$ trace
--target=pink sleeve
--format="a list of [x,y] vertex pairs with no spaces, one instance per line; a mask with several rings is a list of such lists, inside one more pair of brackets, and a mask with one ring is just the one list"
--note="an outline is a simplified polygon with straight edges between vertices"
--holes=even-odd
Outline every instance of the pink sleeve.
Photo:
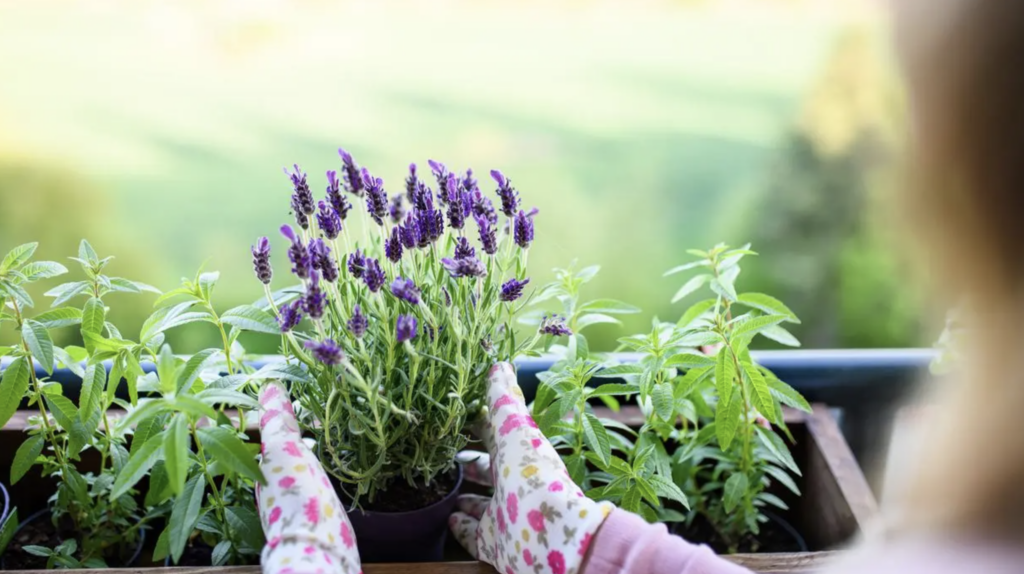
[[708,546],[692,544],[677,536],[670,535],[663,524],[649,524],[637,515],[616,508],[609,516],[596,535],[591,546],[591,554],[580,574],[750,574],[750,571],[719,557]]

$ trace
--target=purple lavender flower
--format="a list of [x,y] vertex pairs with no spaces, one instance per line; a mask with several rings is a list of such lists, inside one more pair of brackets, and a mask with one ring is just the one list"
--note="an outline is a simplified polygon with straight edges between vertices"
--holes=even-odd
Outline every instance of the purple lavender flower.
[[338,180],[336,171],[331,170],[326,172],[329,184],[326,189],[326,193],[328,202],[343,222],[346,218],[351,206],[347,199],[340,193],[340,181]]
[[309,249],[312,259],[313,267],[320,270],[323,279],[331,283],[335,282],[338,279],[339,271],[334,259],[331,255],[331,248],[321,239],[317,239],[310,243]]
[[450,173],[444,164],[433,160],[428,160],[428,163],[437,182],[439,191],[438,200],[443,204],[449,200],[449,195],[445,192],[447,185]]
[[483,251],[489,255],[495,254],[498,248],[495,230],[491,223],[485,218],[481,217],[476,219],[479,232],[479,237]]
[[331,240],[337,238],[342,229],[342,220],[337,211],[323,201],[318,202],[319,211],[317,217],[318,225],[324,236]]
[[259,281],[268,286],[271,282],[273,273],[270,263],[270,243],[267,237],[262,237],[258,240],[256,245],[251,247],[253,258],[254,271]]
[[491,225],[495,225],[498,220],[497,213],[491,200],[483,194],[477,188],[472,195],[472,210],[475,218],[487,220]]
[[556,315],[549,316],[545,315],[540,326],[540,333],[555,336],[571,336],[573,333],[571,329],[566,325],[564,317]]
[[378,292],[385,282],[385,275],[377,259],[367,258],[366,269],[363,275],[363,280],[372,293]]
[[307,248],[289,225],[283,225],[280,230],[282,234],[291,241],[291,245],[288,250],[288,254],[289,258],[292,263],[292,272],[301,279],[308,279],[313,267],[312,258]]
[[519,204],[518,193],[511,184],[511,180],[507,178],[498,170],[491,170],[491,176],[499,186],[496,191],[501,201],[502,207],[502,212],[508,217],[514,217]]
[[459,259],[443,258],[442,263],[453,278],[472,277],[483,277],[487,275],[486,266],[475,257],[468,257]]
[[392,221],[396,225],[401,223],[404,218],[407,211],[405,204],[405,198],[401,195],[396,195],[391,199],[391,203],[389,209],[389,214]]
[[415,203],[417,193],[419,186],[419,182],[417,176],[417,167],[415,163],[411,163],[409,166],[409,174],[405,180],[406,186],[406,197],[411,204]]
[[412,305],[419,305],[421,293],[420,290],[411,279],[399,277],[394,280],[390,286],[392,294],[398,299],[406,301]]
[[420,247],[425,247],[440,238],[444,231],[444,218],[440,210],[434,209],[431,195],[429,193],[424,196],[424,209],[420,210],[416,212]]
[[419,227],[417,221],[411,213],[406,216],[405,224],[401,228],[400,234],[402,243],[405,249],[413,249],[417,247],[419,243]]
[[459,237],[456,243],[454,254],[454,259],[460,259],[474,257],[476,256],[475,249],[470,244],[466,237]]
[[358,249],[348,257],[348,271],[353,278],[358,279],[363,277],[367,263],[366,258],[362,252]]
[[465,214],[461,200],[459,196],[456,196],[455,200],[448,203],[447,212],[449,224],[453,229],[463,229],[465,222]]
[[514,238],[517,245],[526,250],[534,238],[534,226],[532,218],[520,210],[515,218],[514,229]]
[[421,183],[419,183],[412,200],[415,210],[424,211],[429,209],[433,209],[433,193],[430,188]]
[[363,196],[363,184],[358,167],[349,153],[343,149],[339,147],[338,152],[341,157],[343,162],[344,178],[345,187],[347,191],[358,196]]
[[361,174],[364,187],[366,191],[366,203],[368,212],[374,221],[379,225],[384,225],[384,218],[388,216],[388,204],[387,195],[383,186],[383,180],[380,178],[374,178],[366,168],[362,168]]
[[391,261],[395,263],[399,262],[403,253],[403,246],[400,229],[397,226],[392,228],[391,234],[385,243],[385,256]]
[[464,174],[460,183],[465,191],[470,194],[478,190],[478,181],[474,178],[473,171],[470,167]]
[[415,317],[410,315],[399,315],[396,322],[396,340],[400,343],[414,339],[417,333],[417,321]]
[[362,338],[368,327],[368,321],[365,315],[362,314],[359,305],[355,305],[353,311],[353,315],[347,323],[348,330],[357,338]]
[[306,180],[306,174],[300,170],[299,166],[295,163],[293,172],[284,167],[284,172],[290,179],[294,188],[294,192],[291,198],[291,206],[298,225],[304,229],[308,229],[309,225],[309,216],[315,212],[314,199]]
[[303,300],[300,298],[282,307],[277,319],[282,333],[288,332],[295,328],[301,321],[303,317]]
[[443,287],[442,290],[445,300],[445,306],[447,307],[451,307],[452,303],[452,299],[448,289]]
[[310,350],[314,358],[325,365],[332,366],[340,364],[344,359],[344,354],[341,348],[331,339],[327,339],[322,342],[308,341],[305,343],[305,347]]
[[320,286],[320,277],[318,271],[313,271],[303,300],[303,308],[306,313],[311,319],[318,320],[322,318],[325,308],[327,298]]
[[522,281],[513,278],[505,282],[501,287],[500,300],[506,302],[511,302],[515,301],[521,297],[524,287],[530,282],[529,278]]

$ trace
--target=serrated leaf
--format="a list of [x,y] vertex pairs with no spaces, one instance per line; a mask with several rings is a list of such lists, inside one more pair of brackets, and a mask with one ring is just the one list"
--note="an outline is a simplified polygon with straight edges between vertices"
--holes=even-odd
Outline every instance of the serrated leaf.
[[748,484],[747,475],[737,472],[732,474],[726,482],[724,487],[723,504],[726,512],[732,512],[743,498],[746,492]]
[[250,380],[267,380],[274,379],[294,382],[307,383],[313,380],[307,371],[299,365],[286,363],[274,363],[266,365],[250,376]]
[[111,500],[115,500],[129,491],[142,479],[162,455],[163,436],[158,434],[149,438],[143,446],[131,455],[122,472],[118,474],[112,489]]
[[164,418],[162,414],[166,402],[161,399],[156,399],[145,403],[133,410],[126,419],[122,419],[122,428],[129,428],[123,423],[132,424],[135,419],[139,421],[135,428],[131,443],[130,453],[134,454],[147,442],[149,438],[163,431],[164,427]]
[[87,282],[83,281],[64,283],[48,291],[43,295],[56,298],[51,305],[53,307],[58,307],[76,296],[88,292],[90,286]]
[[198,429],[198,439],[208,453],[234,471],[255,481],[260,483],[264,482],[264,477],[254,457],[234,431],[219,427]]
[[773,376],[765,377],[772,393],[780,402],[786,405],[808,413],[812,412],[811,406],[801,394],[792,387],[786,383]]
[[48,395],[44,397],[51,414],[62,429],[70,432],[78,418],[78,410],[69,398],[59,395]]
[[236,374],[221,377],[213,381],[208,384],[206,390],[224,390],[237,391],[238,389],[249,381],[249,375],[243,374]]
[[196,394],[196,398],[212,407],[220,405],[232,407],[242,407],[248,409],[259,409],[259,403],[252,397],[244,393],[233,390],[216,388],[208,388]]
[[19,285],[5,279],[0,279],[0,290],[14,298],[20,306],[29,308],[34,307],[34,301],[27,291]]
[[642,496],[638,488],[635,485],[626,490],[626,493],[622,496],[621,507],[624,510],[635,513],[639,512]]
[[78,254],[78,258],[91,264],[95,264],[99,262],[99,257],[91,245],[86,239],[82,239],[80,243]]
[[707,265],[707,262],[703,260],[698,260],[675,267],[670,269],[663,274],[663,277],[667,277],[676,274],[680,272],[698,267],[698,266]]
[[733,339],[744,336],[758,333],[768,327],[776,325],[786,319],[783,315],[767,315],[766,316],[752,317],[741,323],[736,324],[731,333]]
[[180,393],[184,391],[187,392],[205,367],[214,360],[220,351],[217,349],[206,349],[195,354],[186,362],[184,366],[178,374],[176,386],[176,392]]
[[44,312],[36,316],[34,320],[49,329],[71,326],[80,324],[82,319],[82,310],[70,307],[61,307]]
[[213,549],[211,557],[211,562],[213,566],[223,566],[227,565],[232,547],[232,543],[227,540],[221,540]]
[[6,424],[17,409],[28,388],[30,379],[29,362],[23,357],[17,357],[8,366],[0,379],[0,429]]
[[578,310],[581,313],[586,313],[621,314],[632,314],[639,313],[642,309],[624,302],[612,299],[598,299],[582,304]]
[[96,335],[100,335],[104,329],[106,310],[104,304],[100,299],[93,297],[88,300],[83,310],[81,325],[82,334],[89,333]]
[[711,279],[711,276],[707,274],[702,274],[694,277],[687,281],[676,293],[671,300],[671,303],[675,303],[681,300],[701,287]]
[[618,319],[607,314],[595,313],[588,313],[579,317],[576,322],[576,327],[577,331],[581,331],[584,329],[597,324],[611,324],[622,325],[622,322]]
[[664,364],[665,367],[679,367],[689,369],[716,365],[716,359],[703,353],[693,352],[682,352],[667,358]]
[[787,473],[785,469],[769,464],[764,467],[765,472],[792,492],[799,496],[801,492],[792,477]]
[[628,396],[639,392],[639,388],[635,385],[623,384],[604,384],[590,391],[587,395],[588,397],[609,396]]
[[716,357],[715,378],[716,388],[718,396],[719,404],[728,404],[733,394],[733,387],[736,379],[735,364],[731,350],[727,346],[723,346],[718,352]]
[[279,324],[273,314],[250,305],[243,305],[232,309],[221,315],[221,321],[224,323],[246,331],[250,331],[276,335],[280,335],[281,329]]
[[643,477],[636,477],[634,480],[634,484],[639,491],[643,499],[647,500],[651,504],[657,507],[661,506],[660,500],[654,487]]
[[628,375],[635,375],[644,373],[644,368],[637,364],[623,364],[604,368],[594,374],[594,378],[617,378]]
[[37,262],[31,262],[25,265],[20,269],[20,273],[25,277],[25,282],[32,282],[55,277],[68,273],[67,268],[59,263],[50,261],[39,261]]
[[38,246],[38,242],[33,242],[20,245],[14,248],[7,253],[0,265],[0,275],[21,265],[30,259]]
[[17,508],[13,508],[4,519],[0,523],[0,555],[2,555],[13,538],[18,528],[19,522],[19,514]]
[[82,384],[79,405],[79,410],[80,418],[87,420],[100,411],[102,404],[103,391],[107,384],[107,374],[106,370],[102,364],[91,364],[87,367],[82,380]]
[[742,304],[747,306],[770,314],[783,315],[791,322],[798,323],[800,322],[796,315],[787,306],[777,299],[769,295],[758,293],[743,293],[738,296],[737,301]]
[[659,383],[653,389],[651,395],[652,402],[656,415],[664,421],[670,421],[674,412],[674,394],[672,386],[667,383]]
[[172,407],[180,412],[184,412],[198,418],[206,417],[212,421],[218,419],[219,413],[212,407],[192,395],[186,394],[180,394],[173,399]]
[[772,430],[757,426],[756,428],[762,443],[778,460],[782,464],[795,474],[799,476],[801,472],[792,456],[788,447],[783,440]]
[[689,510],[688,499],[681,489],[672,481],[662,476],[657,475],[653,475],[647,478],[656,491],[659,497],[675,501],[680,503]]
[[739,393],[733,393],[732,399],[724,405],[720,401],[715,410],[715,430],[721,450],[727,452],[729,448],[740,424],[743,410],[743,400]]
[[181,495],[176,498],[172,509],[167,528],[168,540],[167,546],[168,552],[175,564],[179,561],[198,520],[204,496],[206,483],[202,474],[197,474],[186,482]]
[[584,435],[584,440],[587,445],[605,464],[609,464],[611,455],[610,440],[607,434],[607,431],[597,418],[592,413],[584,413],[582,420],[582,424]]
[[188,424],[185,416],[178,412],[172,418],[168,429],[164,436],[163,451],[163,459],[166,472],[168,476],[170,488],[175,495],[179,495],[183,490],[191,463],[190,459],[191,451],[191,444],[188,432]]
[[776,416],[775,402],[770,391],[768,383],[755,364],[744,362],[742,366],[753,391],[751,395],[752,403],[759,413],[772,423],[779,424]]
[[763,501],[768,504],[782,510],[787,510],[790,508],[786,503],[776,496],[770,493],[762,492],[757,497],[757,499]]
[[247,508],[236,506],[232,506],[225,509],[226,518],[231,530],[238,538],[242,545],[253,551],[259,551],[263,546],[265,541],[259,517],[253,510]]
[[717,301],[716,299],[705,299],[694,304],[686,310],[677,323],[678,327],[686,329],[697,319],[714,307]]
[[38,434],[25,440],[18,449],[10,468],[10,483],[13,485],[17,483],[35,463],[36,459],[41,455],[45,442],[45,438],[43,434]]
[[793,347],[801,347],[801,344],[799,340],[787,330],[778,325],[774,325],[761,330],[760,333],[763,336],[786,346]]
[[32,355],[40,364],[46,372],[52,374],[54,366],[54,358],[53,343],[45,326],[33,320],[26,320],[22,326],[22,338],[29,349]]
[[122,278],[113,277],[109,279],[110,284],[114,291],[133,293],[139,293],[143,290],[132,281]]

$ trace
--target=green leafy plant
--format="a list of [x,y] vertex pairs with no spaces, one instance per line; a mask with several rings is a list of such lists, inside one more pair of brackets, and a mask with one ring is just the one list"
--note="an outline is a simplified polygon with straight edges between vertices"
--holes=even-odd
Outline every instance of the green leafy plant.
[[[255,457],[259,446],[249,442],[245,426],[248,412],[255,412],[260,407],[252,395],[263,375],[257,376],[245,360],[245,351],[237,339],[244,330],[267,331],[267,322],[274,325],[273,316],[252,306],[239,307],[218,315],[212,298],[219,274],[202,272],[156,300],[157,311],[143,324],[141,339],[148,345],[144,351],[157,367],[139,380],[139,387],[152,398],[141,399],[118,426],[126,432],[134,428],[130,457],[114,485],[114,495],[129,490],[151,470],[149,486],[145,501],[168,515],[167,526],[158,538],[154,559],[169,557],[177,564],[189,543],[200,540],[212,549],[213,565],[249,563],[256,561],[264,540],[255,506],[254,485],[263,479]],[[176,357],[167,344],[160,345],[167,330],[191,323],[210,323],[221,336],[222,347],[199,350],[186,360]],[[229,407],[237,413],[233,421]]]
[[15,535],[19,522],[19,517],[18,510],[15,506],[0,523],[0,555],[1,557]]
[[[79,535],[80,539],[68,539],[56,548],[26,547],[25,551],[47,558],[49,565],[103,567],[108,559],[123,560],[136,549],[141,531],[156,516],[137,505],[134,489],[115,490],[115,482],[124,470],[129,457],[127,432],[113,424],[106,411],[114,404],[126,409],[136,402],[135,380],[143,374],[138,358],[141,346],[128,340],[107,319],[107,298],[114,293],[160,292],[148,285],[105,274],[112,257],[100,258],[88,242],[82,240],[77,257],[72,257],[81,267],[86,279],[63,284],[46,293],[55,299],[51,309],[29,319],[26,312],[35,305],[25,286],[37,281],[68,273],[62,264],[46,261],[31,262],[37,243],[24,244],[11,250],[0,264],[0,294],[5,300],[0,322],[11,323],[21,336],[19,344],[0,349],[1,353],[13,358],[0,380],[0,427],[8,421],[24,398],[39,412],[29,419],[29,435],[17,452],[11,467],[11,484],[17,483],[37,464],[44,475],[57,479],[57,491],[50,504],[53,523]],[[64,396],[62,385],[36,375],[33,359],[49,374],[56,365],[65,366],[83,379],[78,406]],[[50,330],[78,326],[85,346],[54,346]],[[81,472],[81,454],[95,450],[100,460],[96,471]],[[117,398],[116,390],[123,377],[131,390],[131,402]],[[78,296],[86,299],[83,307],[63,306]],[[103,361],[113,363],[109,375]]]

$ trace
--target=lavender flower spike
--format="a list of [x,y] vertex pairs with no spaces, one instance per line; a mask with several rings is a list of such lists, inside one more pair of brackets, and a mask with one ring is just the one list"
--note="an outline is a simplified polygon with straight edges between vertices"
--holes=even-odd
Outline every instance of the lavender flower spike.
[[483,277],[487,275],[486,267],[475,257],[469,257],[460,259],[443,258],[442,263],[453,278],[472,277]]
[[335,209],[321,200],[318,204],[319,210],[317,217],[319,228],[327,239],[331,240],[336,239],[341,232],[343,226],[341,217]]
[[540,333],[553,336],[571,336],[573,333],[565,323],[565,318],[557,315],[551,315],[543,318],[540,328]]
[[343,222],[346,218],[351,206],[347,199],[340,193],[340,182],[337,176],[337,172],[332,170],[327,171],[328,185],[326,189],[326,195],[328,202]]
[[417,221],[411,213],[406,216],[405,224],[401,226],[401,240],[404,248],[410,250],[416,248],[419,243],[419,227]]
[[420,297],[421,293],[419,289],[411,279],[399,277],[392,282],[390,287],[393,295],[397,298],[405,301],[412,305],[418,305],[420,301]]
[[304,229],[308,229],[309,225],[309,216],[315,212],[314,199],[306,180],[306,174],[300,170],[299,166],[295,163],[293,172],[289,172],[287,168],[284,168],[284,173],[289,176],[293,186],[294,192],[291,198],[291,206],[298,225]]
[[312,259],[314,268],[319,269],[322,274],[323,279],[331,283],[335,282],[339,276],[339,271],[334,259],[331,255],[331,248],[321,239],[317,239],[310,243],[309,249]]
[[379,225],[384,225],[384,218],[389,216],[387,195],[383,186],[383,180],[380,178],[374,178],[366,168],[363,168],[361,172],[363,185],[366,191],[366,201],[367,209],[373,220]]
[[260,282],[266,285],[270,285],[273,275],[272,268],[270,264],[270,244],[267,237],[262,237],[257,241],[256,245],[251,247],[254,269],[256,276]]
[[368,327],[368,321],[365,315],[362,314],[359,305],[355,305],[353,311],[353,315],[347,323],[348,330],[357,338],[362,338]]
[[348,258],[348,271],[353,278],[357,279],[362,278],[366,268],[366,258],[358,248],[354,253],[350,254]]
[[447,211],[449,220],[449,225],[454,229],[462,229],[465,222],[465,216],[464,205],[457,180],[454,174],[449,174],[445,188],[448,201],[448,207]]
[[343,149],[339,147],[338,152],[343,162],[344,178],[346,190],[358,196],[363,196],[363,184],[358,168],[353,159],[352,155]]
[[502,284],[499,299],[504,302],[512,302],[518,300],[522,295],[524,287],[530,282],[529,278],[522,281],[513,278]]
[[366,268],[363,277],[364,282],[373,294],[378,292],[385,282],[385,275],[377,259],[368,258]]
[[396,322],[396,340],[400,343],[414,339],[417,333],[417,321],[415,317],[410,315],[399,315]]
[[526,250],[534,238],[534,226],[532,218],[520,210],[516,216],[514,224],[514,238],[517,245]]
[[428,160],[428,163],[437,182],[439,191],[438,196],[439,201],[443,204],[447,202],[449,198],[445,191],[449,174],[447,167],[442,163],[432,160]]
[[454,255],[454,259],[459,259],[472,258],[476,256],[475,248],[472,247],[466,237],[459,237],[456,243]]
[[511,180],[507,178],[498,170],[491,170],[490,174],[498,185],[497,193],[501,201],[502,207],[502,212],[508,217],[514,217],[519,204],[518,192],[511,186]]
[[290,240],[292,244],[288,250],[288,254],[289,258],[292,263],[292,272],[301,279],[308,279],[313,267],[311,256],[307,248],[289,225],[283,225],[280,230],[283,235]]
[[403,244],[401,234],[398,226],[392,228],[391,234],[385,243],[385,254],[388,259],[397,264],[401,259],[403,252]]
[[399,194],[392,197],[389,209],[389,214],[392,221],[396,225],[401,223],[405,216],[407,211],[405,204],[405,200],[403,196]]
[[478,217],[477,222],[479,230],[479,237],[483,251],[489,255],[494,255],[498,248],[495,230],[490,221],[484,217]]
[[318,320],[322,318],[324,313],[327,300],[327,296],[320,287],[320,277],[318,271],[313,271],[307,289],[303,302],[303,308],[310,318],[314,320]]
[[303,317],[302,308],[303,304],[302,299],[297,299],[291,303],[282,307],[279,315],[277,319],[282,333],[288,332],[295,328],[301,321]]
[[341,348],[332,339],[327,339],[322,342],[308,341],[305,343],[305,347],[310,350],[315,359],[326,365],[331,366],[340,364],[344,359],[344,354]]
[[409,176],[405,179],[406,187],[406,197],[411,204],[415,203],[419,185],[417,174],[417,167],[415,163],[411,163],[409,166]]

